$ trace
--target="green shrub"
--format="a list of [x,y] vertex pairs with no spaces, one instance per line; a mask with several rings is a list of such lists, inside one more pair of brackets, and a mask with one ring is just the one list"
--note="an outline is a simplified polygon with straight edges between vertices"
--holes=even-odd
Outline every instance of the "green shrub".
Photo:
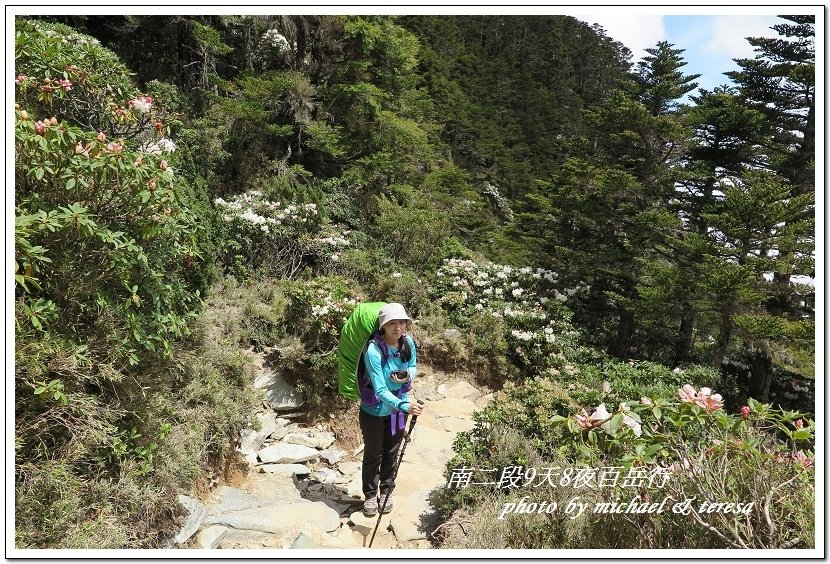
[[175,533],[176,494],[191,491],[204,472],[203,464],[225,452],[250,414],[250,372],[233,354],[208,352],[211,339],[190,334],[212,275],[213,254],[211,236],[202,226],[210,215],[203,185],[190,185],[177,168],[176,144],[166,137],[170,126],[162,101],[139,94],[127,69],[95,40],[60,25],[16,20],[15,223],[15,439],[16,543],[17,547],[102,548],[155,548]]
[[[457,548],[481,547],[574,548],[811,548],[815,545],[813,443],[814,423],[801,413],[789,412],[750,400],[737,417],[723,412],[723,399],[707,388],[697,389],[686,385],[672,394],[630,401],[611,411],[599,405],[591,414],[549,415],[569,410],[567,393],[528,382],[508,387],[478,419],[474,431],[461,435],[454,445],[458,454],[448,465],[448,471],[495,468],[496,475],[516,465],[524,481],[524,490],[505,488],[502,479],[488,485],[465,486],[450,480],[440,499],[449,517],[447,526],[469,527],[464,536],[449,534],[445,546]],[[558,501],[560,509],[552,514],[504,514],[505,504],[516,503],[522,494],[530,498],[527,502]],[[551,489],[528,485],[539,468],[555,469],[558,480]],[[562,519],[563,502],[576,497],[590,509],[575,519]],[[620,503],[625,507],[632,503],[655,504],[651,512],[604,511],[602,503]],[[517,453],[517,445],[531,446],[540,456],[534,460]],[[741,504],[730,512],[706,508],[716,503]],[[499,437],[505,429],[513,437],[509,446]],[[688,503],[688,512],[675,512],[675,503]],[[646,366],[634,379],[658,368]]]

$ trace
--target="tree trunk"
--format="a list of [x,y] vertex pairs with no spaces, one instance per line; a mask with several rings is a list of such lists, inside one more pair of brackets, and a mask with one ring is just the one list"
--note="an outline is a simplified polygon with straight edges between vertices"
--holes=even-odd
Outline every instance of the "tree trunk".
[[612,354],[619,358],[626,358],[630,356],[629,344],[634,332],[635,323],[634,314],[627,310],[620,311],[620,318],[617,330],[617,334],[612,347]]
[[712,367],[716,369],[720,369],[727,349],[731,340],[733,328],[732,314],[733,304],[729,302],[721,312],[721,317],[719,333],[716,342],[712,362]]
[[691,351],[693,343],[694,328],[695,322],[695,313],[694,309],[690,303],[684,302],[682,306],[681,320],[679,329],[675,344],[674,356],[673,363],[676,365],[688,361],[691,357]]
[[772,378],[772,365],[770,356],[766,351],[762,350],[753,355],[751,364],[752,380],[751,378],[752,393],[755,398],[762,402],[768,402]]

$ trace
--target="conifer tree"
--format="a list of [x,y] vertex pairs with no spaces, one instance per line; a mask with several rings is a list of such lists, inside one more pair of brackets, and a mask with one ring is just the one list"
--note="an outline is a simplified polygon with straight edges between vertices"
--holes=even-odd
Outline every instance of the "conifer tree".
[[[764,114],[770,141],[765,147],[766,160],[762,165],[788,181],[790,200],[799,201],[802,196],[814,197],[815,189],[815,17],[811,15],[780,16],[787,22],[772,26],[779,38],[747,37],[757,54],[754,58],[735,60],[742,70],[726,73],[738,85],[740,96],[748,106]],[[804,206],[801,214],[789,217],[786,224],[779,226],[780,231],[788,235],[781,239],[776,262],[771,265],[772,279],[765,306],[769,314],[783,322],[801,323],[814,317],[810,304],[811,286],[793,282],[793,276],[814,277],[814,259],[812,250],[806,249],[804,241],[814,239],[814,234],[804,232],[814,224],[813,206]],[[768,389],[772,362],[776,359],[765,352],[756,361],[757,389]]]
[[[815,192],[815,55],[814,51],[815,29],[815,17],[811,15],[780,16],[789,23],[782,23],[772,27],[781,38],[747,37],[757,54],[754,59],[736,59],[742,70],[726,73],[739,87],[741,96],[747,105],[761,112],[767,117],[771,143],[767,146],[768,166],[789,181],[793,196]],[[789,282],[791,274],[785,270],[774,273],[775,292],[768,305],[774,313],[780,314],[797,306],[801,298],[792,294]],[[780,252],[791,255],[795,250],[785,245]]]
[[685,221],[684,229],[668,235],[668,243],[673,252],[672,264],[660,279],[671,286],[661,291],[674,299],[679,325],[672,352],[672,361],[676,364],[692,360],[693,337],[699,314],[698,305],[702,284],[707,276],[703,259],[704,255],[711,253],[709,240],[710,224],[702,213],[715,202],[719,180],[729,175],[739,175],[748,167],[756,166],[762,159],[759,148],[765,141],[762,131],[764,118],[763,114],[746,107],[729,87],[721,87],[711,91],[701,90],[700,95],[690,97],[695,104],[683,115],[683,121],[691,130],[692,136],[687,156],[680,168],[673,200],[669,208]]
[[641,92],[641,101],[654,116],[675,113],[680,105],[680,100],[689,92],[697,88],[697,83],[692,81],[702,76],[698,74],[690,75],[684,75],[680,69],[687,64],[680,55],[686,50],[673,48],[674,45],[665,41],[659,41],[654,48],[645,49],[650,54],[637,63],[636,80]]

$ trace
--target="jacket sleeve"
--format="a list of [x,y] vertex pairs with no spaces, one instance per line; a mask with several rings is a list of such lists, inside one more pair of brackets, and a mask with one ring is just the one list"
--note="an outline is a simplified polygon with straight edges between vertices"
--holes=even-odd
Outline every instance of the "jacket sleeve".
[[[414,341],[412,338],[407,336],[410,346],[411,354],[409,362],[407,366],[407,371],[411,382],[414,386],[414,381],[417,373],[416,360],[416,349]],[[409,413],[409,401],[408,392],[402,393],[402,400],[406,401],[405,412]]]
[[393,409],[401,410],[401,404],[405,403],[404,399],[399,400],[388,388],[385,375],[381,365],[381,354],[377,346],[373,343],[368,348],[365,358],[367,373],[376,394],[381,401]]

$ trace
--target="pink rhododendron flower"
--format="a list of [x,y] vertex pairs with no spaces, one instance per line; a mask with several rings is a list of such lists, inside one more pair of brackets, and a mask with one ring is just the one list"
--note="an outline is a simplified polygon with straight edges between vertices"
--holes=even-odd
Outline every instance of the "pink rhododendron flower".
[[803,428],[804,424],[802,419],[799,419],[795,421],[795,427],[799,429]]
[[45,125],[42,121],[38,120],[35,124],[35,129],[37,134],[42,135],[44,135],[46,129]]
[[160,166],[161,170],[165,170],[168,168],[168,164],[166,160],[162,160],[160,164]]
[[90,145],[84,145],[79,141],[75,148],[75,152],[79,154],[82,154],[89,158],[90,154]]
[[741,416],[744,418],[748,418],[750,414],[750,408],[747,406],[742,406],[740,410]]
[[62,79],[58,82],[64,89],[64,90],[68,91],[72,89],[72,82],[67,79]]
[[42,91],[47,93],[51,92],[53,88],[52,87],[48,85],[45,85],[41,87],[41,89]]
[[708,411],[715,411],[721,409],[723,406],[722,398],[720,394],[714,394],[710,395],[706,394],[707,395],[699,395],[694,401],[695,404]]
[[688,403],[693,402],[700,407],[708,411],[713,411],[723,408],[723,402],[721,394],[711,394],[711,389],[707,387],[703,387],[698,393],[690,384],[685,384],[682,388],[678,390],[678,397],[684,402]]
[[141,166],[142,162],[143,162],[141,157],[139,155],[134,162],[134,166],[138,167]]
[[112,142],[107,145],[107,148],[111,151],[112,151],[118,155],[120,155],[124,148],[121,144],[116,142]]
[[590,417],[591,421],[596,422],[601,422],[611,417],[607,410],[604,403],[596,407],[594,411]]
[[693,402],[697,394],[696,390],[689,384],[685,384],[682,388],[678,390],[678,395],[680,399],[684,402]]
[[99,132],[97,136],[97,139],[102,143],[106,141],[106,136],[103,132]]
[[146,113],[150,111],[153,101],[152,97],[141,96],[133,99],[129,101],[129,106],[133,108],[141,113]]
[[[604,404],[599,404],[594,410],[590,417],[584,407],[580,413],[575,416],[576,423],[582,429],[591,429],[600,426],[603,430],[610,431],[610,422],[611,416]],[[642,435],[640,423],[629,416],[624,414],[622,424],[632,429],[636,436]]]
[[591,429],[593,425],[588,414],[584,408],[583,408],[580,414],[575,415],[576,422],[579,427],[583,429]]
[[15,80],[15,84],[19,84],[18,85],[27,80],[28,80],[28,76],[26,75],[18,75]]
[[811,466],[813,462],[812,458],[808,457],[803,451],[799,451],[794,455],[793,459],[799,462],[806,468]]

